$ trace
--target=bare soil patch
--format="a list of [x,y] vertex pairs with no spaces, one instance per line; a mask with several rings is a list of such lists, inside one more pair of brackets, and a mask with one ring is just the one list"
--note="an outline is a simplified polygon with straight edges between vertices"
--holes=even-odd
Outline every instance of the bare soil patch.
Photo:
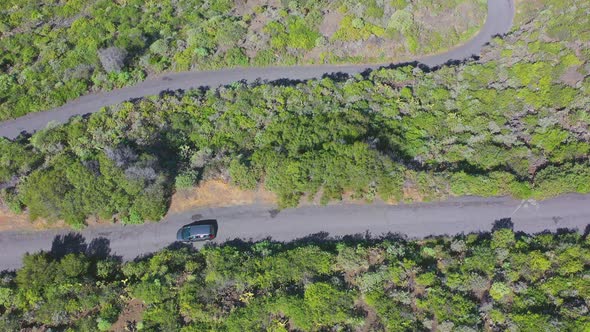
[[195,188],[178,192],[173,197],[169,212],[172,213],[184,211],[195,208],[204,207],[220,207],[236,205],[258,204],[272,204],[276,203],[276,196],[273,194],[261,188],[254,190],[242,190],[223,181],[219,180],[210,180],[204,182]]
[[132,299],[125,307],[122,312],[119,316],[117,321],[111,326],[111,331],[117,332],[121,331],[128,331],[127,326],[130,325],[134,325],[141,320],[143,311],[145,310],[145,304],[140,300],[136,299]]
[[570,86],[574,87],[585,78],[584,75],[579,72],[579,67],[573,66],[566,70],[564,74],[560,77],[560,81]]
[[323,35],[329,38],[339,29],[340,23],[344,16],[336,10],[330,10],[330,9],[324,12],[324,19],[322,23],[319,28],[319,32]]
[[419,189],[412,183],[406,183],[404,186],[403,191],[403,195],[406,200],[413,202],[421,202],[424,200],[424,196],[420,193]]
[[513,29],[517,29],[521,27],[520,26],[527,23],[531,19],[531,15],[538,12],[539,10],[544,4],[543,0],[515,0],[515,16]]
[[4,207],[0,207],[0,232],[26,229],[29,230],[41,230],[54,229],[67,228],[68,226],[62,221],[50,222],[43,219],[39,219],[33,222],[29,221],[29,217],[26,213],[17,215],[11,212]]
[[359,309],[365,312],[366,316],[365,317],[365,321],[363,325],[358,331],[367,332],[379,330],[382,330],[382,326],[380,326],[379,319],[373,307],[367,304],[364,299],[360,299],[356,304]]

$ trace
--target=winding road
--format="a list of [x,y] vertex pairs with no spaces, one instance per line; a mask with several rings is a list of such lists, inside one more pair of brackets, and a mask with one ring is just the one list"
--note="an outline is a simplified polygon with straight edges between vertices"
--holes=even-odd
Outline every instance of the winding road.
[[[169,215],[162,222],[131,226],[113,225],[88,228],[78,233],[87,242],[106,243],[112,252],[126,260],[164,248],[174,242],[177,229],[193,219],[216,218],[219,228],[216,243],[236,238],[258,240],[270,237],[275,240],[287,241],[322,232],[331,236],[369,233],[375,236],[387,233],[400,233],[412,237],[490,231],[494,220],[511,217],[516,230],[531,233],[566,228],[587,231],[590,220],[590,195],[565,195],[557,198],[540,202],[532,201],[519,201],[508,198],[485,198],[463,197],[442,202],[392,206],[380,203],[368,205],[336,204],[325,206],[307,206],[276,212],[272,206],[256,205],[201,209]],[[24,117],[0,123],[0,136],[13,138],[23,131],[32,132],[43,128],[51,121],[64,122],[74,115],[96,112],[103,107],[134,98],[156,94],[164,90],[187,89],[202,86],[214,87],[240,80],[310,79],[334,72],[353,74],[384,65],[348,65],[344,66],[309,66],[231,69],[215,71],[172,73],[162,77],[149,79],[134,86],[107,92],[84,96],[50,111],[30,114]],[[441,65],[453,60],[462,60],[478,54],[492,36],[510,31],[514,12],[514,0],[488,0],[488,17],[479,34],[465,44],[445,53],[415,60],[428,66]],[[68,247],[59,242],[70,230],[14,231],[0,233],[0,270],[19,268],[24,253]]]
[[[0,122],[0,135],[9,138],[15,138],[22,132],[33,132],[44,128],[50,122],[63,123],[73,116],[97,112],[103,107],[119,103],[128,100],[145,96],[158,94],[162,91],[195,88],[203,86],[215,87],[242,80],[250,82],[260,79],[269,81],[281,79],[301,80],[321,77],[325,74],[335,73],[356,74],[366,70],[392,65],[388,63],[371,65],[329,65],[253,68],[240,68],[211,71],[169,73],[164,76],[148,79],[134,86],[84,96],[71,101],[60,107],[44,112],[32,113],[16,119]],[[490,41],[493,36],[504,34],[510,30],[515,11],[514,0],[488,0],[488,12],[486,21],[477,35],[464,44],[446,52],[413,60],[430,67],[442,65],[450,61],[467,59],[480,53],[483,46]]]

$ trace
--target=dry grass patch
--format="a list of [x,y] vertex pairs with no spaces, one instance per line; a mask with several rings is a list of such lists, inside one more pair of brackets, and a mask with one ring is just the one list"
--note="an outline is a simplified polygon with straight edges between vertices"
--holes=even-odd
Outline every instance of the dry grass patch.
[[28,214],[14,214],[4,207],[0,207],[0,232],[8,231],[21,230],[25,229],[28,230],[41,230],[54,229],[65,228],[69,227],[62,221],[50,222],[44,219],[39,218],[39,219],[33,222],[30,221]]
[[132,299],[125,307],[115,323],[111,327],[111,331],[117,332],[122,331],[130,331],[129,326],[135,326],[137,322],[141,321],[143,312],[145,309],[144,303],[140,300],[136,299]]
[[223,181],[219,180],[209,180],[203,182],[197,187],[191,189],[180,191],[173,196],[169,212],[174,213],[184,211],[195,208],[206,207],[218,207],[238,205],[259,204],[276,204],[276,196],[272,193],[260,188],[256,190],[242,190]]

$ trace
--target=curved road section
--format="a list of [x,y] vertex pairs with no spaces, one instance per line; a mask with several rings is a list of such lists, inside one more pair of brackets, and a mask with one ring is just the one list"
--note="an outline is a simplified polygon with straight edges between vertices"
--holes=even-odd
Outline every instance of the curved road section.
[[[404,234],[414,239],[434,235],[450,235],[477,232],[489,232],[495,220],[511,217],[515,230],[530,233],[558,230],[562,228],[575,229],[581,232],[587,231],[590,220],[590,195],[565,195],[558,198],[539,202],[533,201],[519,201],[507,198],[494,198],[490,199],[466,197],[441,202],[391,206],[383,204],[360,205],[340,204],[325,206],[308,206],[284,210],[277,214],[271,206],[258,205],[203,209],[170,215],[160,222],[141,225],[90,227],[79,233],[88,245],[94,240],[99,243],[108,244],[111,253],[128,260],[165,248],[175,241],[177,230],[184,225],[200,219],[217,219],[218,228],[216,244],[237,238],[256,241],[268,238],[279,241],[288,241],[319,233],[333,237],[357,234],[364,235],[368,232],[373,236],[391,233]],[[0,232],[0,270],[19,268],[24,253],[42,250],[67,251],[67,246],[55,245],[57,237],[69,234],[70,230],[36,232]]]
[[[32,113],[22,117],[0,123],[0,135],[11,139],[16,137],[22,132],[32,132],[42,129],[50,122],[63,123],[73,116],[97,112],[103,107],[120,103],[127,100],[160,93],[165,90],[189,89],[204,86],[215,87],[237,81],[244,80],[251,82],[258,79],[271,81],[281,79],[303,80],[320,77],[325,74],[336,73],[356,74],[369,69],[374,69],[392,64],[378,64],[374,65],[333,65],[251,68],[241,68],[211,71],[171,73],[164,76],[146,80],[134,86],[119,89],[101,93],[87,95],[71,101],[60,107],[44,112]],[[488,0],[488,13],[486,21],[478,34],[468,42],[444,53],[417,59],[414,60],[430,67],[441,65],[454,60],[462,60],[480,54],[482,47],[491,40],[492,36],[506,34],[511,29],[514,12],[514,0]]]

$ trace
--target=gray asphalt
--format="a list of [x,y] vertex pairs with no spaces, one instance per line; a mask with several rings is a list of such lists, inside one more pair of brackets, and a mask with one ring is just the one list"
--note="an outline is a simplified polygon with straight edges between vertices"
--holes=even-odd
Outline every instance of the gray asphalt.
[[[218,233],[214,242],[220,243],[238,238],[245,240],[261,240],[269,237],[274,240],[288,241],[323,232],[332,237],[370,233],[373,237],[389,233],[399,233],[415,239],[434,235],[450,235],[475,232],[490,231],[494,220],[511,217],[515,230],[530,233],[535,233],[547,230],[554,231],[561,228],[574,229],[583,232],[590,223],[590,195],[576,195],[572,194],[540,202],[519,201],[508,198],[487,198],[463,197],[441,202],[391,206],[380,203],[368,205],[337,204],[326,206],[308,206],[284,210],[276,214],[271,206],[259,205],[201,209],[168,216],[161,222],[142,225],[90,227],[79,233],[89,244],[93,239],[104,238],[110,242],[111,253],[121,256],[125,260],[131,260],[140,255],[156,251],[174,243],[177,229],[195,219],[217,219]],[[25,253],[52,249],[53,238],[73,232],[68,230],[39,232],[0,232],[0,270],[18,268]]]
[[[103,107],[119,103],[131,99],[151,95],[155,95],[165,90],[187,89],[201,87],[215,87],[242,80],[252,82],[258,79],[269,81],[281,79],[287,79],[302,80],[320,77],[325,74],[336,73],[356,74],[367,70],[392,65],[388,63],[372,65],[330,65],[254,68],[241,68],[212,71],[206,71],[171,73],[149,79],[133,86],[100,93],[90,94],[71,101],[60,107],[44,112],[32,113],[22,117],[0,123],[0,135],[9,138],[14,138],[22,132],[32,132],[45,128],[49,122],[64,123],[72,116],[97,112]],[[430,67],[441,65],[454,60],[462,60],[480,54],[482,47],[491,40],[492,36],[504,34],[510,30],[514,14],[514,0],[488,0],[488,13],[486,21],[478,34],[468,42],[444,53],[411,60],[419,62]]]

